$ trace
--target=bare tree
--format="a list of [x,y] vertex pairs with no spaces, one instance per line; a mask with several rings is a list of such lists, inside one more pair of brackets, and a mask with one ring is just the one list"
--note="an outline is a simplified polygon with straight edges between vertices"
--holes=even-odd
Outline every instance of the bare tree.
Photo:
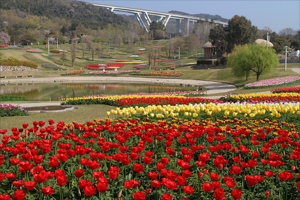
[[98,59],[100,59],[101,51],[101,43],[99,41],[98,48]]
[[74,67],[76,55],[76,51],[77,41],[73,40],[72,39],[71,50],[71,55],[72,67]]
[[81,43],[82,49],[83,57],[84,59],[85,53],[85,46],[86,46],[84,42]]
[[291,28],[286,28],[279,31],[279,36],[287,38],[290,37],[290,38],[294,36],[297,32]]
[[65,58],[65,51],[66,50],[62,49],[62,56],[63,64],[64,66]]
[[92,45],[91,49],[92,55],[92,60],[94,60],[95,48],[93,44]]
[[148,57],[149,69],[151,69],[151,67],[153,56],[152,49],[148,51]]

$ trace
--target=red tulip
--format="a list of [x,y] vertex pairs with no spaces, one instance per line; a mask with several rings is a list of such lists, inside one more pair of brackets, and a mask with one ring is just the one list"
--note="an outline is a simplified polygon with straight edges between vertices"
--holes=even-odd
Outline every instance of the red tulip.
[[88,185],[84,187],[83,191],[85,192],[86,196],[91,197],[89,196],[93,196],[96,192],[96,188],[90,185]]
[[58,185],[62,186],[66,184],[68,181],[67,176],[65,175],[59,175],[61,176],[56,176],[57,181]]
[[117,179],[117,178],[119,174],[120,169],[118,167],[110,166],[110,169],[108,171],[110,179],[114,180]]
[[55,189],[54,189],[49,186],[45,187],[42,187],[42,190],[43,194],[48,195],[50,195],[54,193]]
[[0,194],[0,200],[10,200],[10,195],[9,194],[3,195],[5,194]]
[[162,200],[172,200],[172,196],[169,194],[167,193],[162,195]]
[[233,189],[231,193],[231,196],[235,199],[239,199],[240,198],[242,194],[242,190],[237,189]]
[[225,193],[223,188],[217,188],[214,193],[213,197],[217,200],[222,200],[227,198],[223,197],[225,196]]
[[266,171],[264,172],[266,176],[270,177],[274,175],[274,172],[268,171]]
[[108,184],[105,182],[100,182],[100,180],[98,184],[95,184],[95,185],[97,188],[99,192],[104,192],[108,190]]
[[149,172],[148,175],[149,178],[152,179],[156,179],[159,175],[155,172]]
[[145,200],[146,197],[144,192],[140,191],[138,192],[134,192],[134,200]]
[[124,183],[125,188],[127,189],[131,189],[133,187],[133,183],[130,179],[129,181],[125,180]]
[[209,192],[213,190],[213,187],[210,183],[204,182],[202,186],[202,187],[205,192]]
[[152,180],[151,183],[151,185],[155,188],[159,188],[162,184],[160,181],[156,180]]
[[85,180],[79,180],[78,184],[81,189],[83,189],[87,186],[92,184],[92,182],[87,180],[88,179],[83,179]]
[[210,174],[210,178],[214,181],[218,180],[220,178],[217,173],[215,173],[211,172]]
[[82,169],[76,169],[75,172],[75,176],[78,178],[82,177],[84,174],[83,175],[84,170]]
[[31,190],[35,188],[36,186],[36,182],[34,181],[28,181],[26,182],[25,182],[24,186],[27,190]]
[[22,190],[16,190],[13,195],[13,199],[18,200],[23,200],[25,197],[27,193],[26,193]]
[[13,183],[12,183],[15,187],[19,187],[23,185],[24,184],[24,180],[20,180],[18,181],[13,181]]
[[290,180],[294,178],[293,174],[287,171],[285,172],[280,173],[279,171],[278,176],[280,179],[280,180],[285,181]]
[[228,188],[234,188],[236,185],[236,183],[232,181],[226,181],[225,183]]
[[9,180],[11,180],[15,178],[16,176],[16,174],[7,172],[6,174],[6,178]]
[[256,176],[252,176],[246,175],[246,180],[250,186],[256,185],[257,181],[258,180],[254,177]]
[[195,189],[188,185],[189,186],[184,186],[184,188],[183,189],[186,194],[192,194],[195,190]]

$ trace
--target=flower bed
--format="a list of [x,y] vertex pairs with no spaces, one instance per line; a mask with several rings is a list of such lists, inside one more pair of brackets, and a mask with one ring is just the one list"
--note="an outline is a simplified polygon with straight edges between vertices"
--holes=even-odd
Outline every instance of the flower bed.
[[76,70],[74,71],[60,74],[62,75],[60,76],[74,75],[79,75],[84,73],[86,71],[82,70]]
[[287,103],[300,102],[300,97],[299,93],[277,93],[275,94],[242,94],[228,95],[224,95],[226,96],[220,98],[219,102],[233,102],[252,103]]
[[[28,115],[27,111],[26,110],[25,111],[23,107],[11,105],[12,104],[0,104],[0,117],[4,117],[19,116],[24,116]],[[0,167],[1,165],[1,158],[0,160]],[[0,179],[1,181],[1,176]],[[1,151],[1,147],[0,149]]]
[[269,92],[273,93],[300,93],[300,87],[290,87],[288,88],[282,88],[274,89]]
[[30,49],[28,50],[27,51],[27,52],[34,53],[42,53],[42,50],[36,49]]
[[141,65],[136,65],[132,67],[134,68],[141,69],[145,69],[150,68],[145,64]]
[[[299,106],[296,111],[299,114],[283,113],[280,106],[274,107],[272,111],[278,111],[277,115],[272,115],[267,111],[263,114],[261,105],[255,105],[252,113],[244,117],[243,107],[224,105],[203,104],[195,106],[149,106],[145,108],[128,108],[112,110],[108,115],[123,116],[139,116],[126,119],[112,119],[88,121],[83,124],[75,122],[71,123],[57,122],[50,120],[46,123],[42,121],[16,126],[9,131],[5,130],[0,130],[3,137],[0,147],[0,197],[4,199],[48,199],[153,199],[174,200],[193,199],[264,199],[268,198],[283,200],[300,199],[299,167],[298,163],[300,154],[299,145],[299,130],[300,113]],[[254,111],[260,113],[253,116]],[[284,117],[279,116],[280,112]]]
[[55,53],[60,53],[60,51],[58,50],[50,50],[50,52]]
[[181,76],[182,74],[182,72],[176,72],[160,71],[152,71],[154,72],[142,73],[130,73],[130,75],[135,75],[150,76]]
[[88,65],[84,67],[91,70],[92,70],[107,69],[107,65],[105,64],[96,64],[92,65]]
[[149,52],[147,51],[141,51],[137,52],[131,54],[133,55],[139,55]]
[[259,81],[253,83],[245,84],[245,86],[244,86],[246,89],[257,88],[267,87],[280,85],[287,84],[291,84],[300,81],[300,77],[298,76],[290,76],[288,77],[283,77],[270,79]]
[[84,76],[87,75],[118,75],[130,73],[135,72],[139,72],[139,70],[121,70],[117,71],[102,71],[90,72],[82,74],[80,74]]
[[23,49],[21,47],[15,46],[8,46],[5,48],[12,49]]
[[0,47],[4,48],[8,48],[7,47],[6,45],[0,45]]
[[53,64],[47,63],[43,64],[41,64],[42,67],[51,69],[55,70],[62,69],[62,68]]

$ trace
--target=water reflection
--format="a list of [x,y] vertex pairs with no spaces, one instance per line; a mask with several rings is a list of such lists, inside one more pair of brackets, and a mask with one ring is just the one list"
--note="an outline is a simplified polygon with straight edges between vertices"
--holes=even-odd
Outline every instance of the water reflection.
[[133,84],[114,84],[84,83],[45,83],[43,84],[20,84],[16,85],[11,84],[7,85],[1,85],[0,91],[0,95],[9,95],[23,96],[31,100],[46,101],[56,101],[62,98],[78,97],[90,95],[109,94],[119,94],[142,93],[148,93],[171,92],[185,91],[192,90],[196,89],[193,87],[157,85]]

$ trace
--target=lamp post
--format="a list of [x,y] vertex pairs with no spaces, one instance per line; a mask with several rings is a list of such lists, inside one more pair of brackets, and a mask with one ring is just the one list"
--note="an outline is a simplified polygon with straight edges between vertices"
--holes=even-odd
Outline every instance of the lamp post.
[[267,51],[268,49],[268,35],[269,33],[267,31]]
[[287,46],[285,46],[285,72],[287,68]]
[[180,47],[178,47],[179,51],[178,52],[179,60],[180,58]]

